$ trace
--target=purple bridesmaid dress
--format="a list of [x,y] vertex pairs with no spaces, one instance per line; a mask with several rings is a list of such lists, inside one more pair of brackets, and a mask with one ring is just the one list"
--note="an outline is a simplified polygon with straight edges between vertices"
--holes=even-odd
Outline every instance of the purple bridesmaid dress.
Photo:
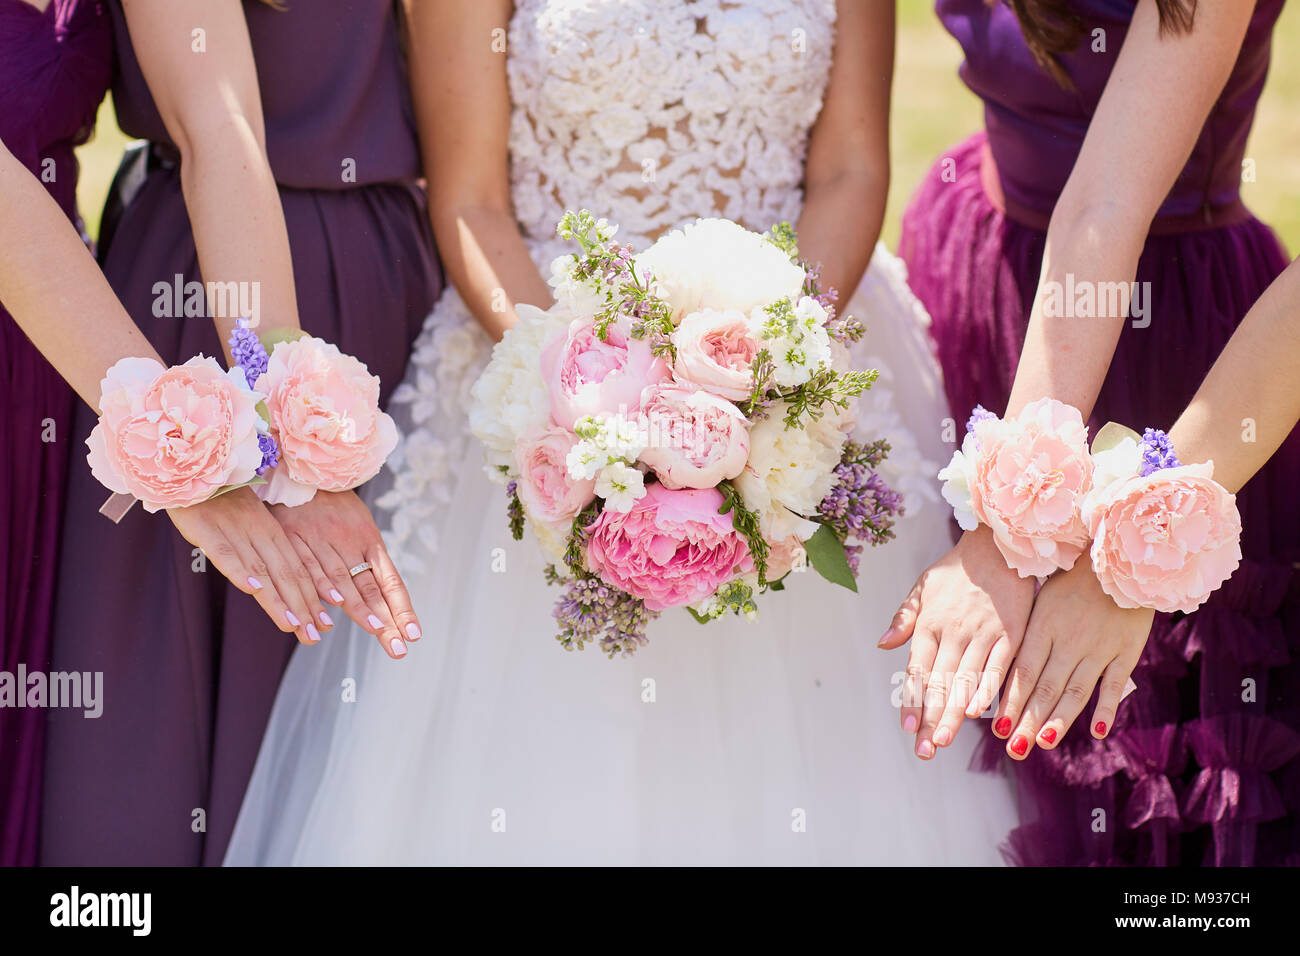
[[[60,713],[49,724],[41,861],[47,864],[220,864],[285,664],[295,644],[271,624],[256,603],[199,562],[165,516],[134,510],[117,526],[96,513],[106,496],[79,455],[71,470],[55,620],[54,661],[60,669],[103,671],[104,711],[95,722]],[[244,3],[259,78],[269,152],[288,226],[302,326],[363,360],[382,380],[384,401],[403,375],[412,342],[443,285],[418,179],[420,162],[393,0],[291,0],[283,13],[257,2]],[[199,280],[195,248],[182,193],[177,158],[133,54],[118,0],[112,9],[118,54],[113,97],[123,130],[153,143],[142,183],[124,206],[102,261],[107,277],[135,320],[167,362],[222,352],[211,319],[157,317],[155,284]],[[94,423],[89,413],[78,416],[75,439],[83,439]]]
[[[47,671],[64,482],[74,443],[73,412],[78,398],[0,306],[0,371],[4,414],[0,419],[0,503],[0,670],[13,681],[14,699],[0,695],[0,865],[30,865],[36,862],[45,711],[17,705],[27,692],[22,674]],[[0,142],[42,182],[70,219],[80,226],[75,197],[78,169],[73,150],[91,136],[98,106],[107,91],[112,63],[111,31],[104,4],[90,0],[53,0],[43,12],[22,0],[0,0]]]
[[[1300,433],[1293,433],[1267,467],[1237,496],[1244,523],[1243,564],[1224,588],[1194,615],[1159,615],[1134,679],[1139,690],[1124,701],[1109,738],[1095,742],[1086,730],[1091,703],[1061,746],[1014,765],[996,737],[985,740],[984,766],[1012,765],[1020,783],[1023,823],[1003,848],[1010,861],[1023,864],[1259,865],[1300,863],[1300,594],[1295,568],[1300,556]],[[1034,62],[1010,8],[980,0],[938,0],[938,15],[966,51],[960,77],[985,102],[986,130],[948,152],[920,186],[905,216],[901,248],[914,290],[928,309],[954,417],[963,422],[975,404],[1001,410],[1008,398],[1039,276],[1049,215],[1068,177],[1132,16],[1136,0],[1076,0],[1089,34],[1078,50],[1060,58],[1076,89],[1062,89]],[[1234,69],[1182,173],[1157,214],[1135,276],[1151,286],[1149,327],[1125,327],[1090,423],[1093,429],[1111,419],[1138,428],[1171,426],[1249,308],[1289,260],[1271,230],[1250,215],[1239,195],[1246,141],[1268,68],[1271,34],[1283,0],[1260,0]],[[1105,30],[1106,52],[1092,52],[1090,34],[1096,27]],[[1149,144],[1134,142],[1134,163]]]

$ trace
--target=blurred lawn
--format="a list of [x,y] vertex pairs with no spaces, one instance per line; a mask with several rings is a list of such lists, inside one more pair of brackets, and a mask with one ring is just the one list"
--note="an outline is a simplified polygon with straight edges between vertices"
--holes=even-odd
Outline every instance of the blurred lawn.
[[[978,129],[982,118],[978,102],[956,78],[961,53],[955,41],[941,28],[928,0],[903,0],[899,5],[899,34],[895,76],[892,144],[893,179],[883,236],[892,248],[897,243],[901,214],[912,191],[942,151]],[[1300,98],[1300,59],[1287,56],[1284,51],[1300,48],[1300,3],[1285,6],[1275,36],[1271,70],[1246,155],[1255,160],[1257,182],[1243,184],[1243,197],[1258,216],[1275,227],[1291,252],[1300,251],[1300,126],[1294,105]],[[78,152],[83,166],[78,198],[90,234],[96,237],[104,198],[127,139],[118,131],[111,104],[105,102],[95,138]]]

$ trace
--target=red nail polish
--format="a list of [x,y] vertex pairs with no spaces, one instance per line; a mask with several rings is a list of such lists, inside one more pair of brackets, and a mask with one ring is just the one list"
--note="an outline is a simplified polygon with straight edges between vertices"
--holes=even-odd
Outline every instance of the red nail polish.
[[1103,721],[1098,721],[1093,729],[1098,737],[1104,737],[1107,732],[1107,724]]
[[1057,731],[1053,728],[1049,727],[1043,729],[1040,734],[1042,739],[1049,744],[1054,743],[1057,737]]
[[1022,756],[1027,752],[1028,746],[1028,739],[1022,735],[1017,735],[1011,743],[1011,749],[1014,754],[1018,756]]
[[1011,727],[1011,722],[1009,718],[1004,716],[996,721],[994,728],[995,734],[1004,738],[1010,733]]

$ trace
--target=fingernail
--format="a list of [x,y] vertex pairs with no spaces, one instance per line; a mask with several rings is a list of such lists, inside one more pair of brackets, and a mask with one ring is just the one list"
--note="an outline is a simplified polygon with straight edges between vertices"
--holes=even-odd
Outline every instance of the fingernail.
[[368,621],[370,627],[376,630],[382,629],[383,625],[381,621],[373,614],[369,614]]
[[949,728],[945,726],[937,729],[933,738],[935,745],[942,747],[949,744],[952,736]]
[[934,755],[935,751],[933,743],[929,740],[921,740],[917,746],[916,751],[917,756],[923,759],[929,759]]
[[1107,732],[1107,724],[1103,721],[1098,721],[1093,729],[1098,737],[1104,737]]
[[257,578],[253,576],[249,576],[247,580],[248,585],[255,591],[263,588],[263,583]]
[[340,605],[344,602],[343,595],[336,589],[330,589],[330,597],[333,602]]
[[333,626],[333,620],[323,609],[319,614],[319,618],[324,626],[329,627]]
[[406,653],[406,644],[399,638],[393,638],[390,643],[391,654],[396,657],[403,657]]
[[894,634],[894,630],[891,626],[879,640],[877,644],[878,647],[883,647],[892,636]]
[[286,609],[285,614],[286,619],[291,626],[296,627],[301,626],[299,620],[293,612]]
[[1055,742],[1057,738],[1057,732],[1054,728],[1048,727],[1039,732],[1041,739],[1050,744]]
[[406,632],[409,638],[413,642],[418,642],[422,636],[420,629],[416,623],[412,622],[406,626]]
[[904,733],[914,734],[918,727],[919,722],[917,717],[913,715],[909,715],[904,719],[903,726]]
[[320,639],[320,634],[312,623],[306,625],[306,630],[311,643],[317,643]]
[[1010,733],[1011,727],[1011,719],[1005,716],[998,719],[994,726],[994,733],[998,736],[1004,738]]
[[1011,743],[1010,748],[1015,755],[1022,756],[1027,752],[1028,746],[1028,741],[1026,737],[1022,735],[1017,735]]

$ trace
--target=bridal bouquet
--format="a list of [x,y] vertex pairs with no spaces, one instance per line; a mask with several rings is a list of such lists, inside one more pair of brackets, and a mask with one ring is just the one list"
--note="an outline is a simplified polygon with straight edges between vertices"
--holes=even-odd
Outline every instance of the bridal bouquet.
[[614,241],[616,228],[584,211],[563,216],[557,233],[578,244],[579,253],[556,258],[550,270],[556,305],[546,311],[524,305],[471,393],[470,427],[487,448],[490,472],[506,484],[511,531],[519,540],[526,523],[552,561],[547,578],[565,589],[553,612],[566,650],[596,642],[607,655],[630,654],[646,642],[645,625],[665,609],[684,606],[701,623],[732,613],[754,618],[758,593],[782,590],[785,575],[811,564],[822,576],[853,591],[861,548],[888,540],[902,503],[875,472],[889,447],[850,440],[853,400],[872,385],[876,371],[850,369],[847,345],[863,335],[861,323],[833,311],[834,292],[819,289],[817,273],[799,262],[793,230],[785,223],[763,236],[722,219],[702,219],[666,235],[639,253]]

